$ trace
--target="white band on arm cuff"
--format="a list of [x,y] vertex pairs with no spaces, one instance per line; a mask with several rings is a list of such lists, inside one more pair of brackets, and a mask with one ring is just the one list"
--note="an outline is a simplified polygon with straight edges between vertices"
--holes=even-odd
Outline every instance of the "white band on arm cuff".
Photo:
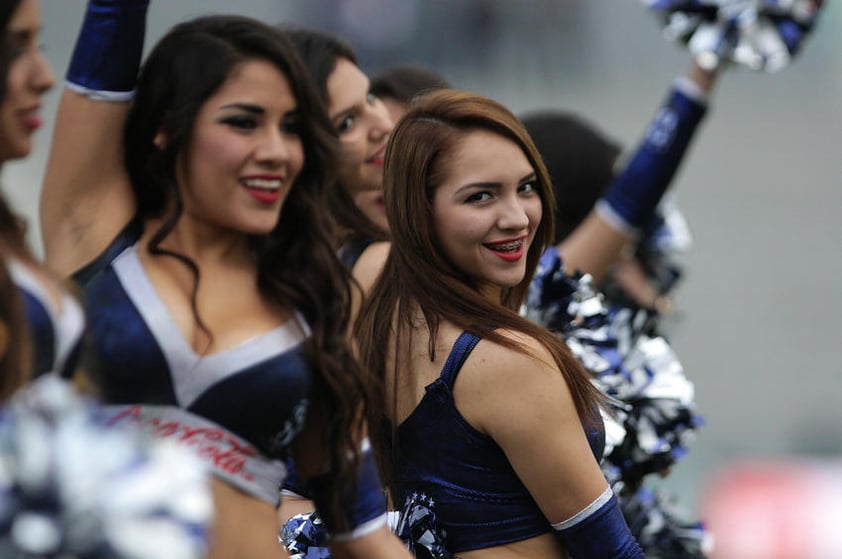
[[108,91],[92,89],[69,81],[65,81],[66,88],[79,94],[95,101],[118,102],[128,102],[132,100],[134,95],[134,90],[130,91]]
[[613,495],[612,489],[608,486],[604,492],[591,503],[568,519],[552,524],[553,530],[560,531],[574,526],[585,520],[609,501]]
[[350,531],[338,534],[332,534],[329,538],[331,542],[346,542],[356,540],[372,533],[388,524],[388,513],[384,512],[382,515],[361,524]]
[[696,83],[686,76],[679,76],[674,80],[673,85],[675,89],[694,101],[701,105],[708,106],[710,95],[699,87]]
[[632,226],[615,211],[607,201],[603,199],[599,199],[594,206],[594,210],[600,218],[608,224],[613,229],[633,239],[638,239],[641,235],[641,231],[637,228]]

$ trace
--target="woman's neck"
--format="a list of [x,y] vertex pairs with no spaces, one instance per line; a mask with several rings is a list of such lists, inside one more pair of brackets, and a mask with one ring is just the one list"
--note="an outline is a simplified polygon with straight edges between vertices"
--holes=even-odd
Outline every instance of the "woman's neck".
[[[203,262],[208,264],[221,263],[232,263],[245,260],[253,260],[249,247],[248,236],[243,233],[226,229],[193,219],[183,214],[173,228],[163,239],[159,244],[160,248],[176,252],[191,259],[198,264]],[[146,245],[157,234],[167,218],[148,218],[144,224],[144,232],[141,239],[142,244]]]

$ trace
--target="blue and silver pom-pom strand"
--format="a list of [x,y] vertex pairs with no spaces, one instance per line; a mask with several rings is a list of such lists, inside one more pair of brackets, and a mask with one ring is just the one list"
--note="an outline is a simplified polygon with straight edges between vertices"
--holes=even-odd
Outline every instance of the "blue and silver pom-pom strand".
[[169,443],[150,440],[136,431],[104,426],[94,403],[79,396],[70,384],[48,374],[24,388],[0,411],[0,556],[30,558],[117,559],[197,559],[206,555],[209,529],[213,507],[206,470],[191,454]]
[[281,527],[280,540],[289,554],[291,559],[329,559],[331,556],[327,541],[328,537],[326,528],[317,512],[294,515]]
[[572,352],[590,373],[593,383],[615,403],[613,428],[616,435],[607,439],[603,468],[617,493],[621,489],[633,492],[640,486],[645,476],[664,471],[683,457],[703,420],[695,413],[694,387],[684,374],[683,367],[665,339],[654,334],[653,322],[658,316],[642,310],[608,308],[588,275],[568,275],[557,252],[549,249],[542,257],[527,296],[526,316],[563,336]]
[[686,511],[676,503],[675,497],[663,491],[657,491],[642,486],[636,493],[626,495],[620,499],[621,508],[632,532],[649,559],[705,559],[713,548],[713,538],[701,521],[688,519]]
[[[452,559],[452,555],[445,548],[445,532],[438,522],[434,510],[434,502],[423,494],[413,493],[407,497],[401,510],[389,512],[389,527],[406,546],[416,559]],[[280,539],[290,555],[291,559],[330,559],[331,555],[328,545],[328,536],[327,531],[318,513],[312,512],[293,516],[282,526]]]
[[[667,470],[684,456],[695,437],[695,432],[704,423],[695,410],[694,385],[686,377],[678,359],[667,342],[661,337],[653,337],[643,334],[618,334],[618,338],[627,338],[635,340],[629,350],[621,352],[624,357],[622,367],[607,369],[598,374],[595,383],[607,394],[623,403],[623,426],[627,435],[610,453],[606,453],[606,461],[617,467],[627,489],[633,491],[640,486],[647,475]],[[632,329],[631,324],[614,322],[612,330],[619,333],[623,328]]]
[[817,15],[824,0],[642,0],[645,5],[660,16],[664,26],[663,32],[666,38],[686,44],[702,67],[713,69],[724,62],[732,63],[767,72],[776,72],[788,66],[814,28]]

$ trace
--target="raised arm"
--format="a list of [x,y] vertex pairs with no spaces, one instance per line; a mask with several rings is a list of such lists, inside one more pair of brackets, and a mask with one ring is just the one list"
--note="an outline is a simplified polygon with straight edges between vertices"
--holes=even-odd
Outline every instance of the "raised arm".
[[698,127],[706,113],[708,98],[716,82],[717,72],[703,69],[694,61],[686,74],[676,79],[664,105],[660,107],[637,149],[613,180],[588,216],[564,239],[557,245],[568,270],[590,273],[598,282],[619,259],[624,248],[638,239],[640,232],[650,221],[661,199],[671,183]]
[[59,104],[40,202],[40,220],[47,266],[62,275],[69,275],[99,254],[134,215],[135,203],[124,164],[122,132],[135,82],[143,48],[146,15],[149,0],[89,0],[85,16],[70,63],[65,87]]

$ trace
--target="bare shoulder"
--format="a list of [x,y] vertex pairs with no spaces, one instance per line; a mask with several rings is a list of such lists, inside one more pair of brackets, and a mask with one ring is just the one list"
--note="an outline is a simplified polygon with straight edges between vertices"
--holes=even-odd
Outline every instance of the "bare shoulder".
[[517,344],[523,349],[516,349],[485,339],[480,341],[462,368],[454,386],[454,397],[457,407],[465,418],[478,430],[492,435],[499,430],[498,424],[502,421],[511,423],[511,417],[523,416],[546,406],[552,408],[568,406],[570,396],[563,376],[548,350],[537,340],[522,333],[505,331],[500,333]]
[[364,292],[368,292],[379,276],[383,268],[392,245],[389,241],[371,243],[362,253],[355,264],[352,269],[352,275],[360,285]]
[[471,358],[465,364],[466,371],[476,368],[481,369],[486,381],[492,380],[497,375],[504,375],[509,381],[524,376],[533,376],[537,374],[559,374],[559,370],[547,348],[536,339],[524,333],[510,330],[498,330],[497,333],[516,344],[519,348],[514,348],[486,339],[481,341],[476,347]]

